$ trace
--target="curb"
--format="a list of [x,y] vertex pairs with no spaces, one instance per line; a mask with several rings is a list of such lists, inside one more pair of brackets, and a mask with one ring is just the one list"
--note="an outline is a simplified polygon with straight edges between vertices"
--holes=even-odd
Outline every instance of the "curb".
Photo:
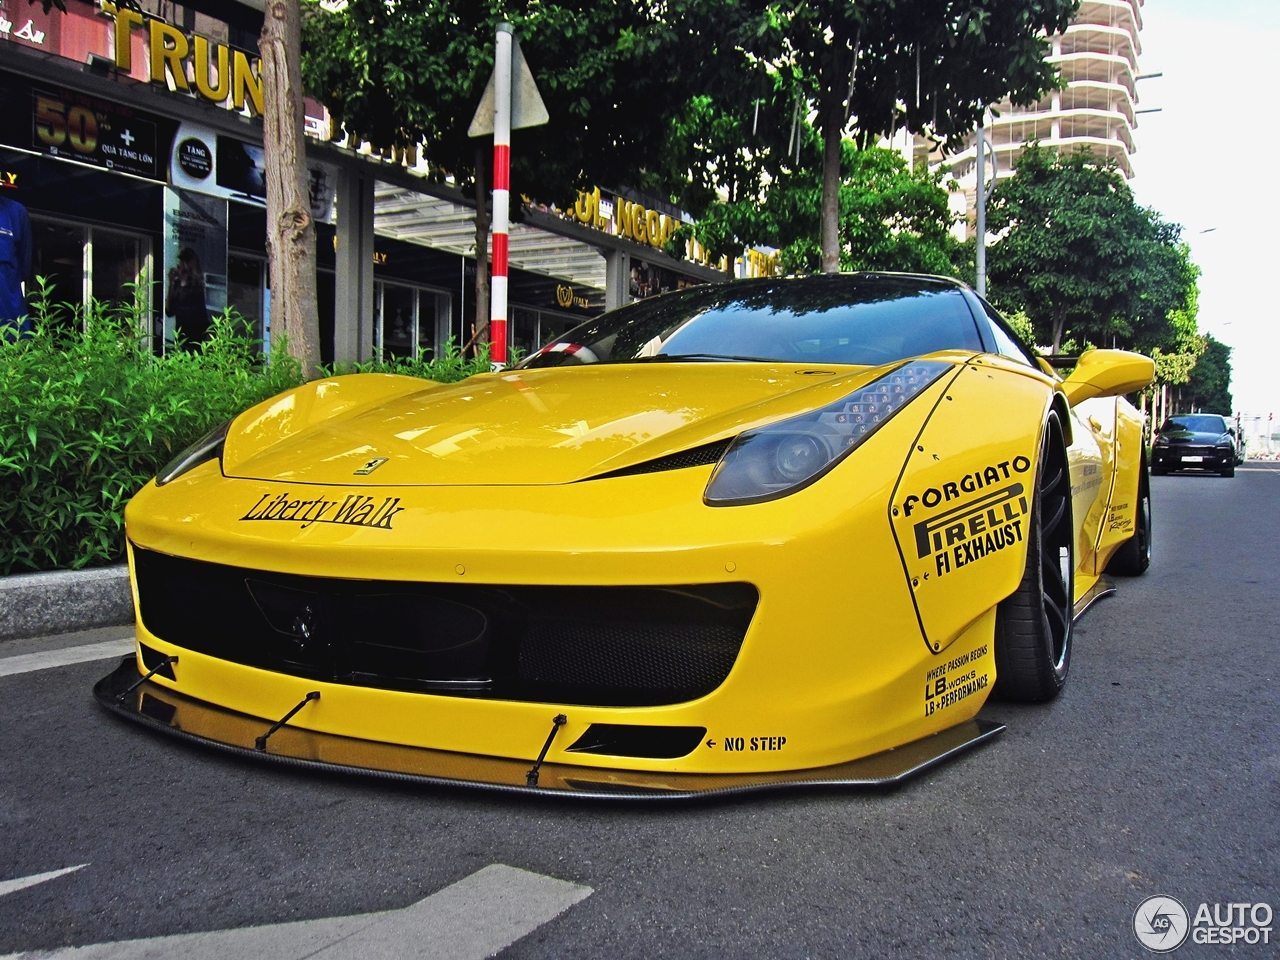
[[0,577],[0,641],[49,635],[107,626],[126,625],[134,622],[134,611],[127,564],[110,567],[71,571],[54,571]]

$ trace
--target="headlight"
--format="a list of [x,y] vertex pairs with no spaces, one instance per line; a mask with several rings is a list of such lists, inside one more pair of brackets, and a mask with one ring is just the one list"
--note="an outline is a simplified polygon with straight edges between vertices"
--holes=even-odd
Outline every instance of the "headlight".
[[704,502],[713,507],[761,502],[789,495],[817,480],[850,453],[878,427],[951,368],[953,364],[940,361],[917,361],[908,363],[837,402],[808,413],[740,434],[720,461],[704,493]]
[[162,486],[208,460],[220,457],[231,420],[210,432],[183,450],[160,471],[156,478],[156,486]]
[[1158,446],[1167,445],[1169,441],[1165,436],[1157,436],[1154,444]]

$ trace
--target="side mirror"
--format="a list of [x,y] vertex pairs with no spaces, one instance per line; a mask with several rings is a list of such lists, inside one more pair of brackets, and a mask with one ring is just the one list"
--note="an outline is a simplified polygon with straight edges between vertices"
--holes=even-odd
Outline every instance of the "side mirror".
[[1128,351],[1104,349],[1094,349],[1083,354],[1072,373],[1063,382],[1062,386],[1068,402],[1072,405],[1095,397],[1124,395],[1148,386],[1154,380],[1155,370],[1154,360],[1145,356]]

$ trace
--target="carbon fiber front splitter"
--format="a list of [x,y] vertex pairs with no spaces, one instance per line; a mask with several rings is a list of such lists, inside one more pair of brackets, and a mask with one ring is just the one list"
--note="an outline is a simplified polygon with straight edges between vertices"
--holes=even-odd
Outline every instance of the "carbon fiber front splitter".
[[611,769],[550,763],[541,765],[535,787],[527,784],[531,761],[489,757],[375,742],[283,726],[271,736],[267,751],[255,749],[255,742],[273,722],[190,698],[149,681],[140,683],[135,657],[130,656],[94,686],[96,701],[114,713],[155,730],[238,756],[322,772],[351,774],[432,785],[475,788],[503,792],[614,800],[683,800],[724,796],[757,791],[810,787],[885,787],[895,785],[1002,733],[1005,726],[978,718],[906,745],[865,758],[836,765],[796,771],[735,774],[691,774]]

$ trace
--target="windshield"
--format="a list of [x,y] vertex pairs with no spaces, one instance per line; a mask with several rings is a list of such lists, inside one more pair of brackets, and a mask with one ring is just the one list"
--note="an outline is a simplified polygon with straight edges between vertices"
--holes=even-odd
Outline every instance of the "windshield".
[[1159,432],[1170,432],[1189,431],[1199,433],[1221,434],[1227,432],[1228,427],[1223,417],[1216,415],[1189,415],[1169,418]]
[[960,288],[927,278],[866,275],[830,275],[804,278],[737,281],[685,289],[620,308],[573,329],[523,362],[523,368],[602,363],[735,360],[815,364],[879,365],[945,349],[983,351],[976,323]]

